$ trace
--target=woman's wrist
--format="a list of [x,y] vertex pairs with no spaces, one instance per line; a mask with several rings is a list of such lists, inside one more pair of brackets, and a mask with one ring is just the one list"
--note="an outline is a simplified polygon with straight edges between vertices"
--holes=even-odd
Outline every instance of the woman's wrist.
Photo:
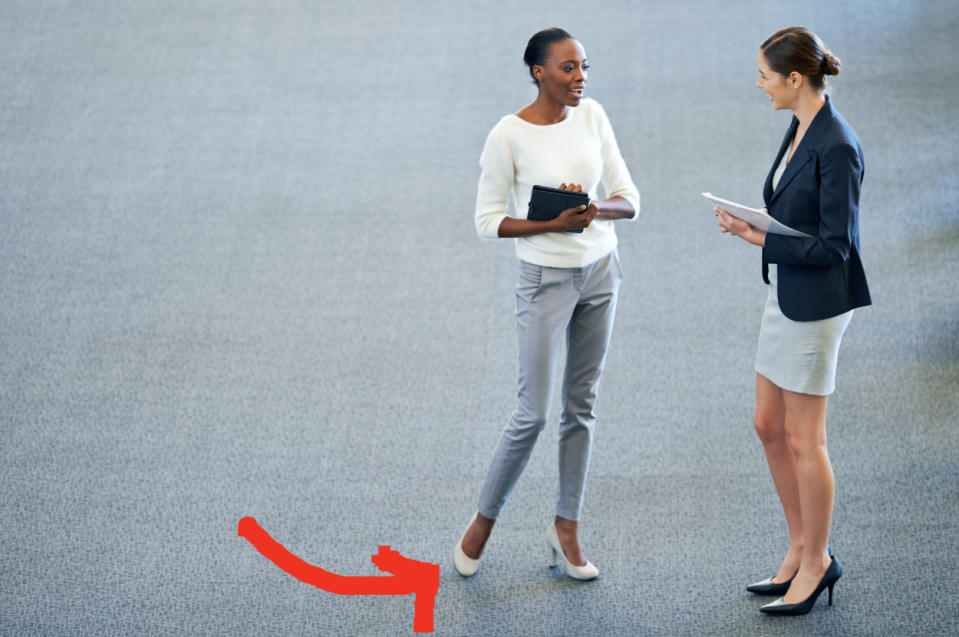
[[609,220],[630,219],[635,216],[635,211],[629,201],[622,197],[619,196],[603,200],[591,200],[590,204],[596,209],[596,219]]
[[507,216],[502,220],[498,229],[498,236],[501,238],[518,238],[551,232],[559,232],[564,230],[559,217],[546,221],[539,221],[524,219],[520,219]]
[[764,247],[765,245],[766,233],[757,230],[753,228],[750,228],[749,235],[750,235],[747,239],[749,242],[760,247]]

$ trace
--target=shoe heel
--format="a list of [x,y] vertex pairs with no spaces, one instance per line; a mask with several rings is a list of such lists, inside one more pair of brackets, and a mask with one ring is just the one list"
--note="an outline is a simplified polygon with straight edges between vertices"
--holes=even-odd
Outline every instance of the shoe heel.
[[835,582],[828,584],[828,605],[831,606],[833,605],[833,590],[834,584]]
[[548,545],[548,557],[547,561],[548,567],[552,568],[558,566],[558,556],[556,550],[552,546]]

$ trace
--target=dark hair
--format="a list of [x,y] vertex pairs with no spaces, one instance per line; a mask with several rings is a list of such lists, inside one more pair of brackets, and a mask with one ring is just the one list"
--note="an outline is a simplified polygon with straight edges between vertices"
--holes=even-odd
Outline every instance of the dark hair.
[[527,66],[534,83],[539,84],[533,73],[533,66],[537,65],[541,66],[545,65],[550,45],[556,42],[568,39],[574,39],[572,35],[562,29],[554,27],[542,30],[533,35],[528,42],[523,58],[524,62]]
[[785,77],[795,71],[809,78],[810,85],[817,90],[825,89],[825,75],[838,75],[840,70],[840,61],[830,51],[826,50],[821,40],[812,32],[802,26],[791,26],[776,31],[760,47],[771,68]]

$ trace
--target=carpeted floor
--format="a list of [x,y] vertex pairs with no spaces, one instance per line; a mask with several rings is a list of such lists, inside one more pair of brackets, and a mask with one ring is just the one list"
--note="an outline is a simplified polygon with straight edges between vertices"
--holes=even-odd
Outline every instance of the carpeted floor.
[[[376,575],[370,557],[381,543],[442,568],[434,622],[439,635],[947,635],[959,632],[956,520],[959,513],[959,138],[958,7],[952,2],[587,1],[553,6],[463,2],[159,1],[4,0],[0,12],[0,631],[7,635],[398,635],[412,633],[413,598],[337,596],[299,582],[271,564],[236,534],[239,518],[250,516],[302,559],[343,575]],[[473,578],[464,581],[451,569],[451,549],[471,516],[494,444],[513,406],[516,368],[512,309],[516,262],[511,241],[480,242],[472,225],[479,152],[489,128],[535,96],[520,58],[529,35],[557,24],[581,39],[592,63],[588,93],[605,106],[643,200],[641,218],[618,228],[625,279],[602,394],[581,539],[602,577],[584,586],[547,570],[542,533],[553,511],[556,487],[555,423],[544,433]],[[815,29],[844,64],[831,98],[862,138],[867,159],[861,211],[864,258],[875,305],[857,312],[842,346],[837,390],[829,406],[830,451],[838,481],[832,544],[846,567],[831,609],[822,600],[807,617],[764,618],[744,584],[771,575],[786,548],[785,526],[752,422],[754,351],[764,295],[757,250],[719,234],[703,190],[754,205],[788,121],[755,87],[757,46],[777,27],[799,23]]]

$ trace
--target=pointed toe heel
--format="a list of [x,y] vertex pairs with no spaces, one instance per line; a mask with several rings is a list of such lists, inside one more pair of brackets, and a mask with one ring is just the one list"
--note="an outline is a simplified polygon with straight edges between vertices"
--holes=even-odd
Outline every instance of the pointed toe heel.
[[782,597],[771,603],[761,607],[759,611],[773,615],[802,615],[811,611],[818,597],[824,589],[828,589],[828,602],[832,607],[833,588],[843,572],[842,566],[836,557],[832,556],[830,564],[826,572],[814,591],[806,600],[795,604],[788,604],[784,602]]
[[772,581],[772,578],[768,578],[762,581],[751,584],[746,587],[747,591],[759,595],[781,596],[785,595],[792,581],[792,578],[785,582],[777,583]]

